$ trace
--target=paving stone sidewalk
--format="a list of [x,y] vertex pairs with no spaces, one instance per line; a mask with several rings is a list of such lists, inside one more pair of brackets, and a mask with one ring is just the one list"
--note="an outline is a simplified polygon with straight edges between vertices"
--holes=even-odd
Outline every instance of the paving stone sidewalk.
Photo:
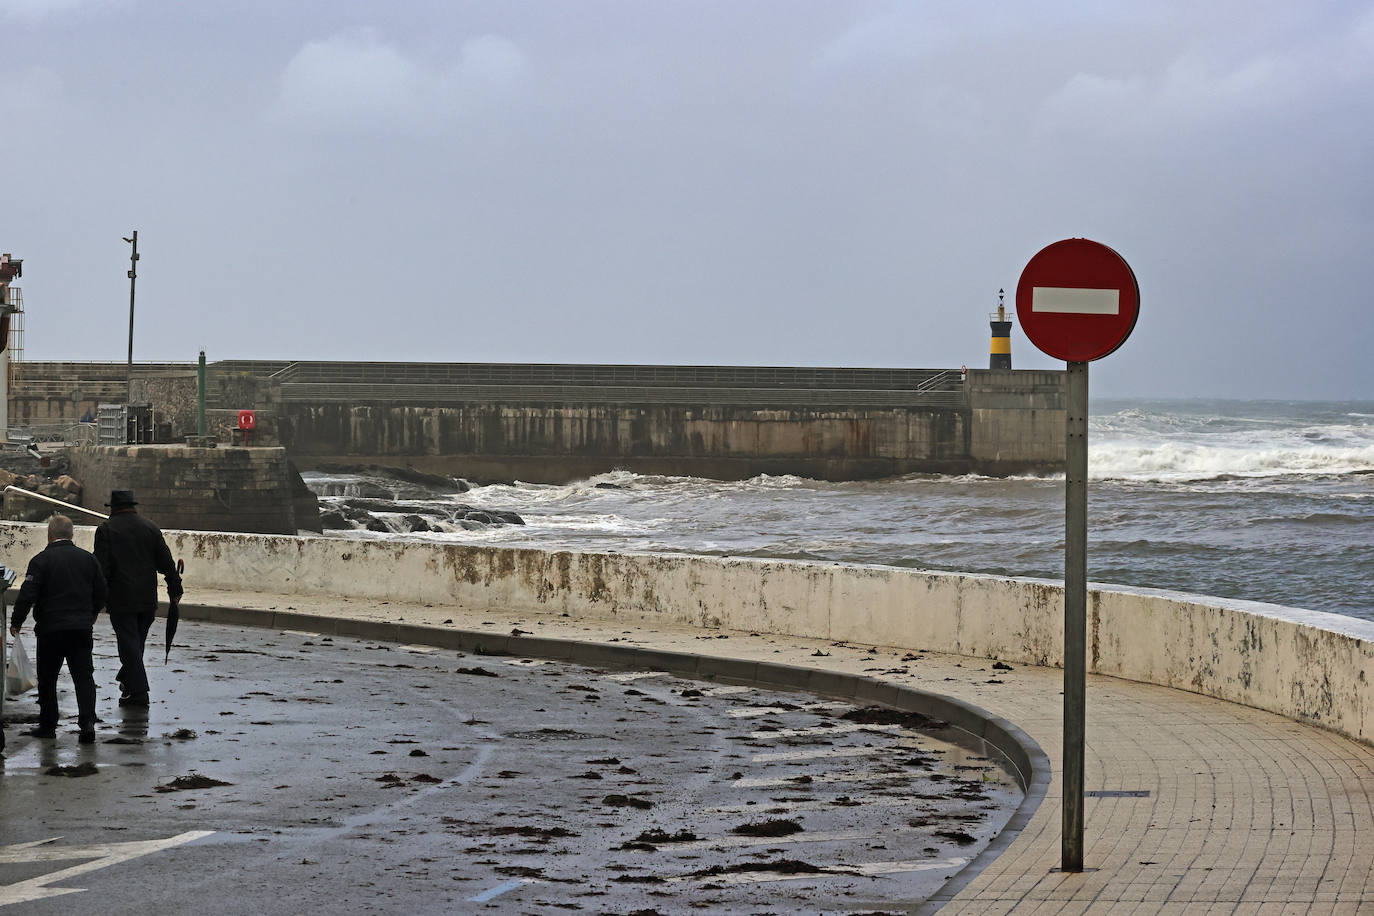
[[191,589],[185,603],[281,614],[301,613],[509,634],[516,627],[539,636],[797,665],[873,678],[958,698],[1011,721],[1030,735],[1050,758],[1053,772],[1049,793],[1019,837],[940,911],[946,913],[1374,914],[1374,748],[1270,713],[1170,689],[1093,675],[1088,679],[1086,773],[1087,790],[1132,793],[1089,797],[1085,809],[1085,873],[1059,873],[1060,824],[1061,671],[1013,664],[1013,670],[993,670],[991,660],[927,653],[918,661],[900,661],[907,649],[845,645],[800,638],[664,626],[646,621],[551,617],[448,606],[427,606]]

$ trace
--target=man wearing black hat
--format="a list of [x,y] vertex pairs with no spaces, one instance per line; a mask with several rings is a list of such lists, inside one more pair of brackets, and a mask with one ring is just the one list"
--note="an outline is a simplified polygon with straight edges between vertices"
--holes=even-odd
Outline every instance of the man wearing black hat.
[[121,665],[117,678],[121,685],[120,706],[147,707],[149,703],[149,686],[143,660],[146,638],[157,612],[157,574],[164,575],[169,599],[176,601],[183,593],[181,579],[160,529],[137,513],[133,491],[125,489],[112,490],[109,504],[112,516],[96,529],[94,550],[109,586],[107,605],[117,642]]
[[11,632],[16,638],[29,612],[33,610],[38,653],[37,674],[40,713],[38,727],[28,734],[41,739],[54,739],[58,722],[57,680],[64,660],[75,687],[79,713],[80,743],[87,744],[95,742],[96,688],[93,673],[93,623],[106,599],[106,583],[96,559],[72,542],[74,527],[70,518],[57,514],[48,521],[48,547],[31,559],[11,620]]

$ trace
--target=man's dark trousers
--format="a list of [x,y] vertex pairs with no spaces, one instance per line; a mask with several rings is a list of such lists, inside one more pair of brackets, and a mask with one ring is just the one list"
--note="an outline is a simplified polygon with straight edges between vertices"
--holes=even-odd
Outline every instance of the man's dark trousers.
[[136,612],[120,612],[111,610],[109,615],[116,638],[121,667],[116,679],[121,685],[122,693],[126,695],[146,694],[150,690],[143,658],[147,636],[156,617],[156,611]]
[[96,686],[93,675],[93,633],[91,629],[78,630],[58,630],[37,636],[37,674],[40,717],[39,730],[54,732],[58,723],[57,680],[64,660],[74,683],[78,705],[78,725],[83,732],[93,730],[96,722]]

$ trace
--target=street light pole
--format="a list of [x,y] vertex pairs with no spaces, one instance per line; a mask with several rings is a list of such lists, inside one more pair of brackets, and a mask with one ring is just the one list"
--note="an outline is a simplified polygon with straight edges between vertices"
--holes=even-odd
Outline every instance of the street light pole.
[[131,265],[127,275],[130,281],[128,347],[126,373],[126,403],[132,403],[132,367],[135,299],[136,269],[139,258],[138,251],[138,231],[134,230],[131,238],[122,239],[131,244],[132,248],[130,261]]

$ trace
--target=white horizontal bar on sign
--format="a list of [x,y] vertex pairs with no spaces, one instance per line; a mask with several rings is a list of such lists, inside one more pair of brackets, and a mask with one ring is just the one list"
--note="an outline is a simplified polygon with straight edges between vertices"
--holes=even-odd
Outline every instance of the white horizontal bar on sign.
[[1038,313],[1055,313],[1116,315],[1120,313],[1120,290],[1113,289],[1041,287],[1033,287],[1031,310]]

